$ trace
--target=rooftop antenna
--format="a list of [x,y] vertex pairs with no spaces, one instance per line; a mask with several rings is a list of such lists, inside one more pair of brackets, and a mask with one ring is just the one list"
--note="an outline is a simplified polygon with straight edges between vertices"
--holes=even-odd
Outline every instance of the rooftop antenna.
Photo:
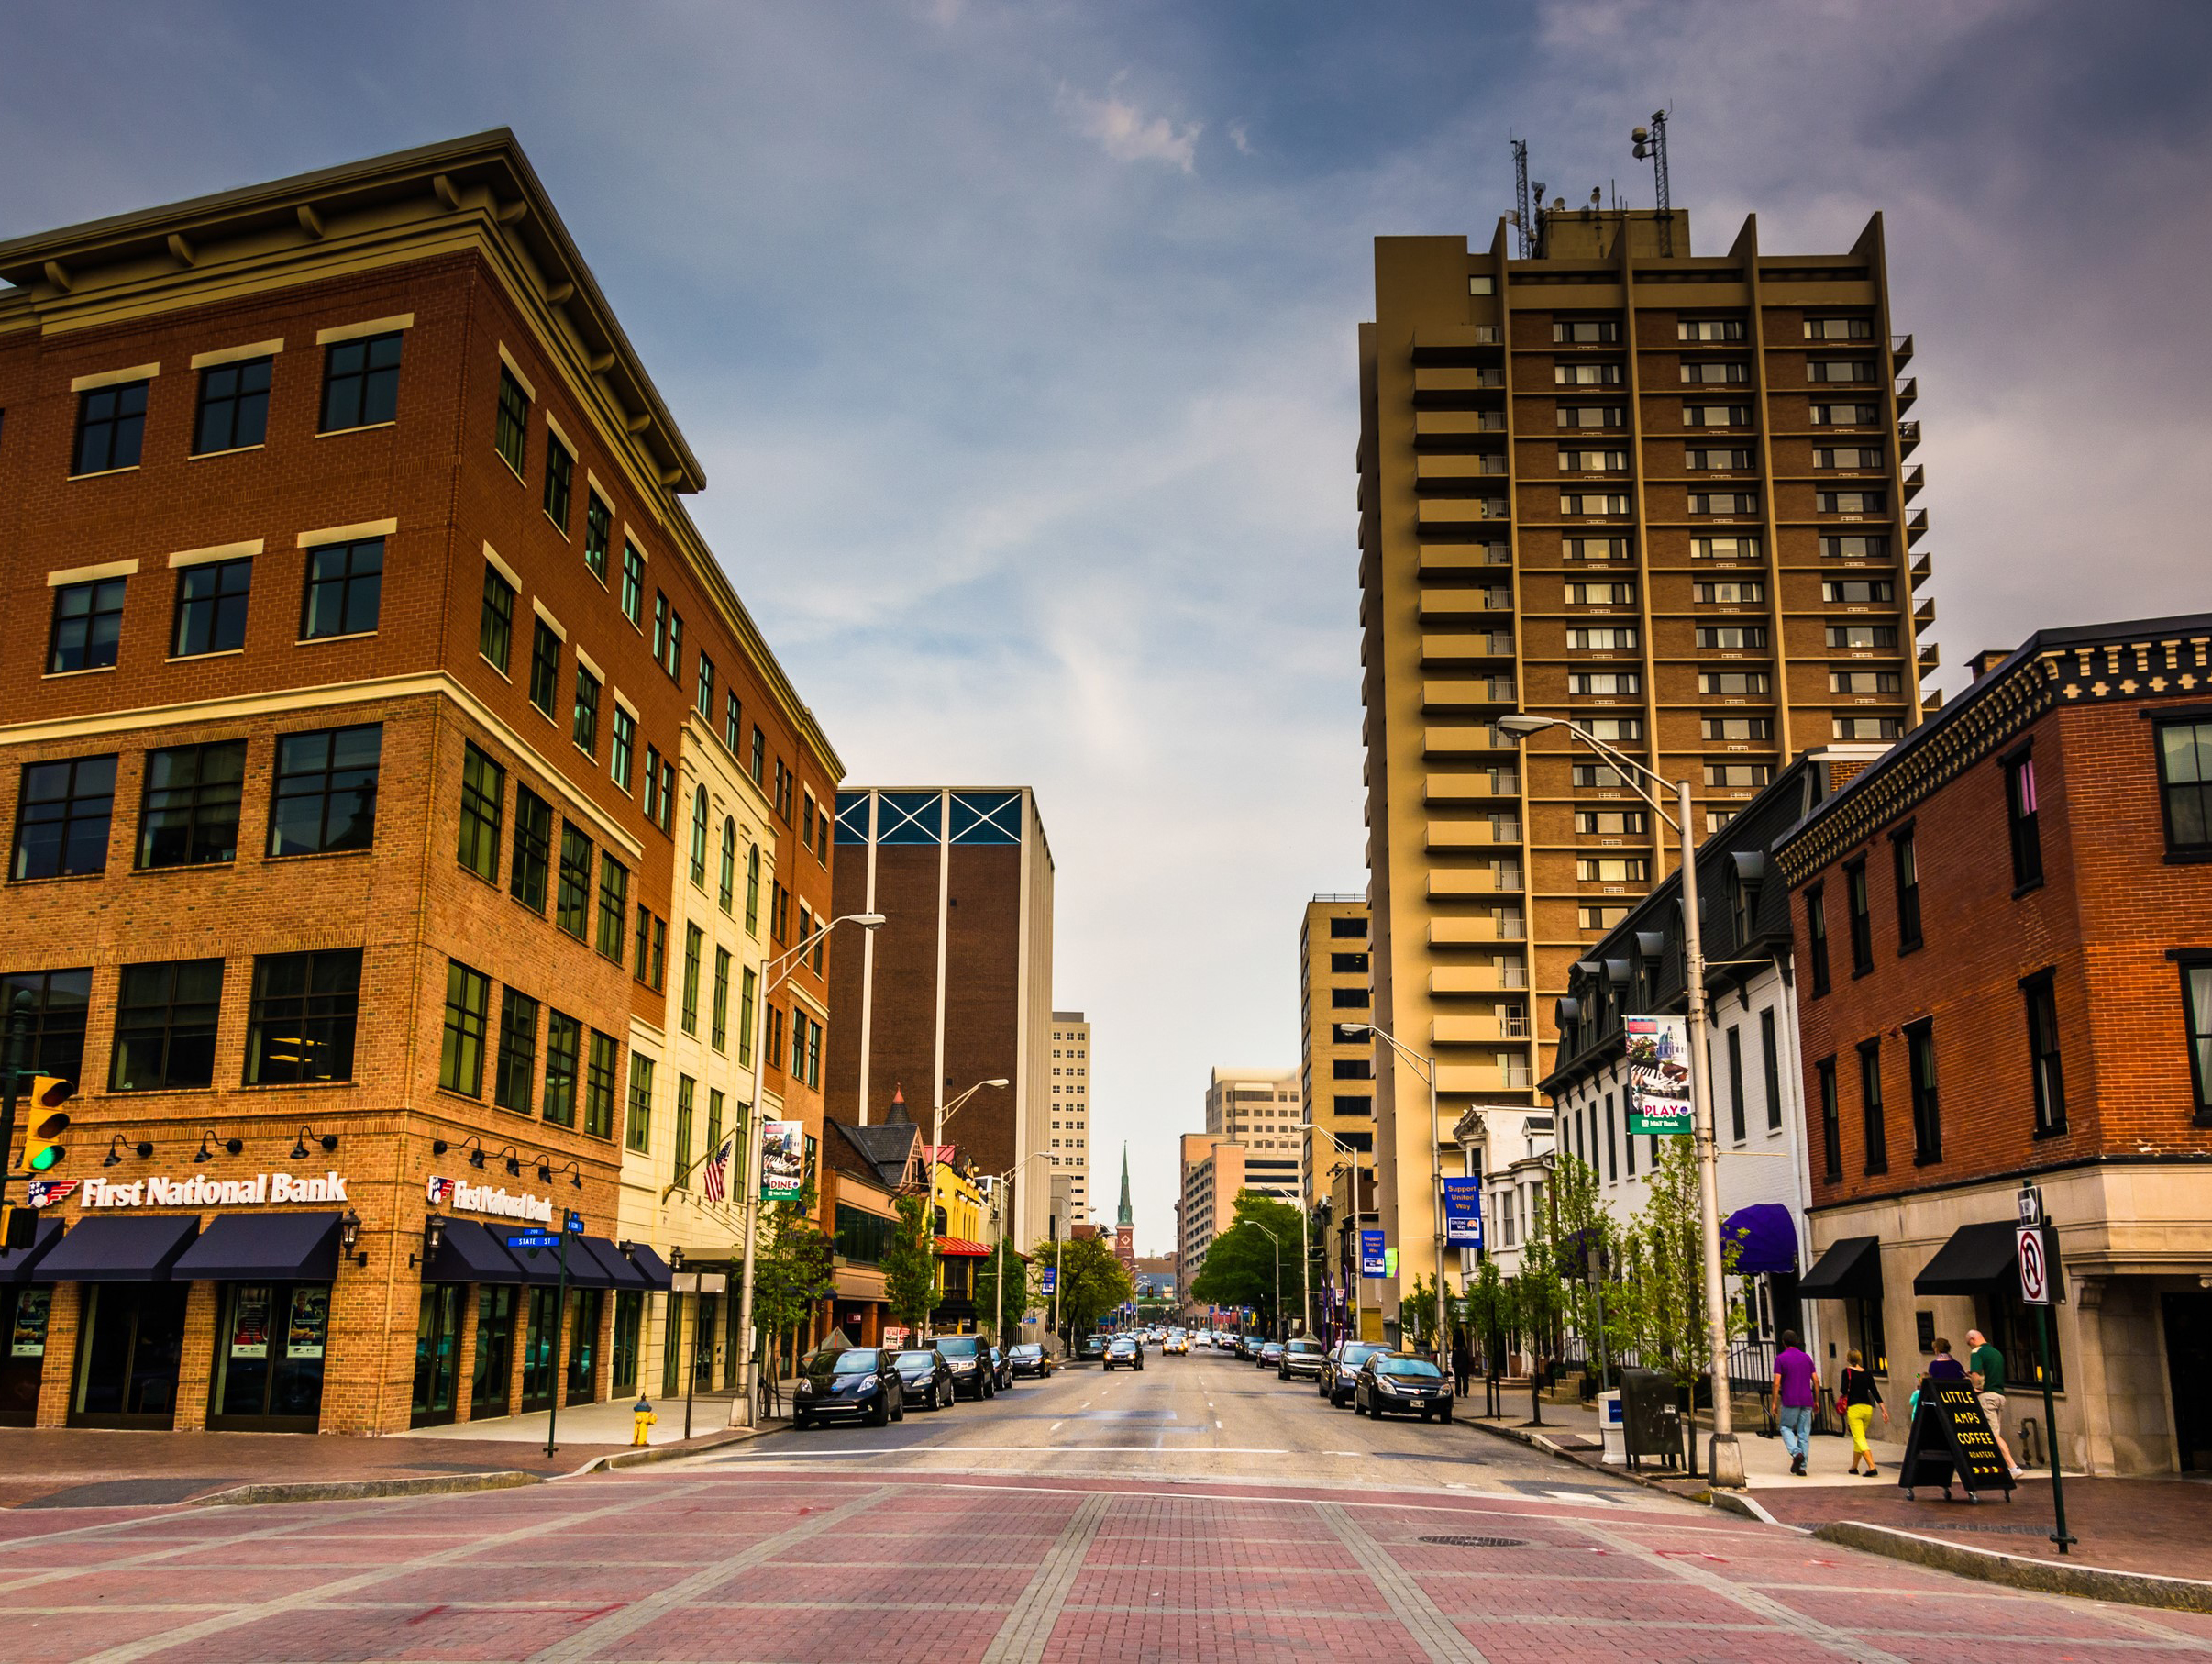
[[1663,257],[1673,257],[1674,246],[1666,140],[1667,110],[1662,109],[1652,114],[1649,126],[1632,128],[1632,155],[1637,160],[1651,160],[1654,164],[1657,214],[1659,217]]
[[[1516,203],[1513,220],[1518,231],[1519,257],[1525,260],[1533,257],[1535,222],[1532,214],[1527,141],[1514,138],[1510,140],[1514,159]],[[1540,183],[1535,186],[1536,198],[1541,199],[1543,187]]]

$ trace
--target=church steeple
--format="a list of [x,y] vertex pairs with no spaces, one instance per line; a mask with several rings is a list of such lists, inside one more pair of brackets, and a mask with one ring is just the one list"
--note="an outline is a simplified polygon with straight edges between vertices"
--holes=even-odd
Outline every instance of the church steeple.
[[1134,1227],[1134,1218],[1126,1143],[1124,1143],[1119,1204],[1117,1214],[1117,1226],[1121,1227]]

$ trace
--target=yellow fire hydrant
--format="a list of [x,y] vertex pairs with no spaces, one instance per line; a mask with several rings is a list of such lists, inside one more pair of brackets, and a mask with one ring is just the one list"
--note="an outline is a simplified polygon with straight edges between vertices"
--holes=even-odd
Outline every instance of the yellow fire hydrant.
[[642,1395],[634,1409],[634,1424],[633,1447],[646,1447],[649,1441],[648,1429],[657,1424],[658,1417],[649,1403]]

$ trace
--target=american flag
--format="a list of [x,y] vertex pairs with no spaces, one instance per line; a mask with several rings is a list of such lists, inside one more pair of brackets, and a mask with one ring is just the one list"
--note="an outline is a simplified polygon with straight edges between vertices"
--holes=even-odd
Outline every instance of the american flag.
[[725,1199],[729,1167],[735,1137],[724,1140],[704,1165],[703,1193],[706,1200],[718,1203]]

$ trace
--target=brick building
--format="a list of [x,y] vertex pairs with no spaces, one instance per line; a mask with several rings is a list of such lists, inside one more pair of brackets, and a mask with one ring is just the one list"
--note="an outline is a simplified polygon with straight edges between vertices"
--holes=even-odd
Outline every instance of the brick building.
[[2063,1459],[2105,1473],[2212,1467],[2212,614],[2042,631],[2011,653],[1978,656],[1973,685],[1777,843],[1775,864],[1791,889],[1815,1264],[1798,1292],[1823,1303],[1822,1336],[1862,1349],[1901,1400],[1941,1336],[1960,1346],[1969,1326],[1982,1328],[2006,1354],[2011,1397],[2004,1423],[2017,1454],[2023,1418],[2042,1419],[2031,1319],[2021,1303],[2013,1248],[2018,1187],[2037,1184],[2057,1233],[2063,1303],[2054,1305],[2058,1441]]
[[[25,627],[0,648],[0,815],[12,838],[0,968],[40,1065],[78,1082],[66,1193],[45,1207],[37,1245],[0,1262],[13,1345],[1,1408],[38,1424],[384,1431],[679,1384],[665,1260],[727,1264],[747,1164],[738,1151],[709,1204],[703,1163],[755,1107],[820,1128],[827,956],[811,956],[767,999],[765,1057],[754,1055],[763,965],[825,914],[835,759],[680,504],[704,476],[517,144],[503,130],[0,245],[0,488],[17,507],[0,529],[0,593]],[[509,1255],[505,1232],[581,1215],[565,1311],[547,1256]],[[715,1379],[727,1323],[703,1307],[688,1323]]]

